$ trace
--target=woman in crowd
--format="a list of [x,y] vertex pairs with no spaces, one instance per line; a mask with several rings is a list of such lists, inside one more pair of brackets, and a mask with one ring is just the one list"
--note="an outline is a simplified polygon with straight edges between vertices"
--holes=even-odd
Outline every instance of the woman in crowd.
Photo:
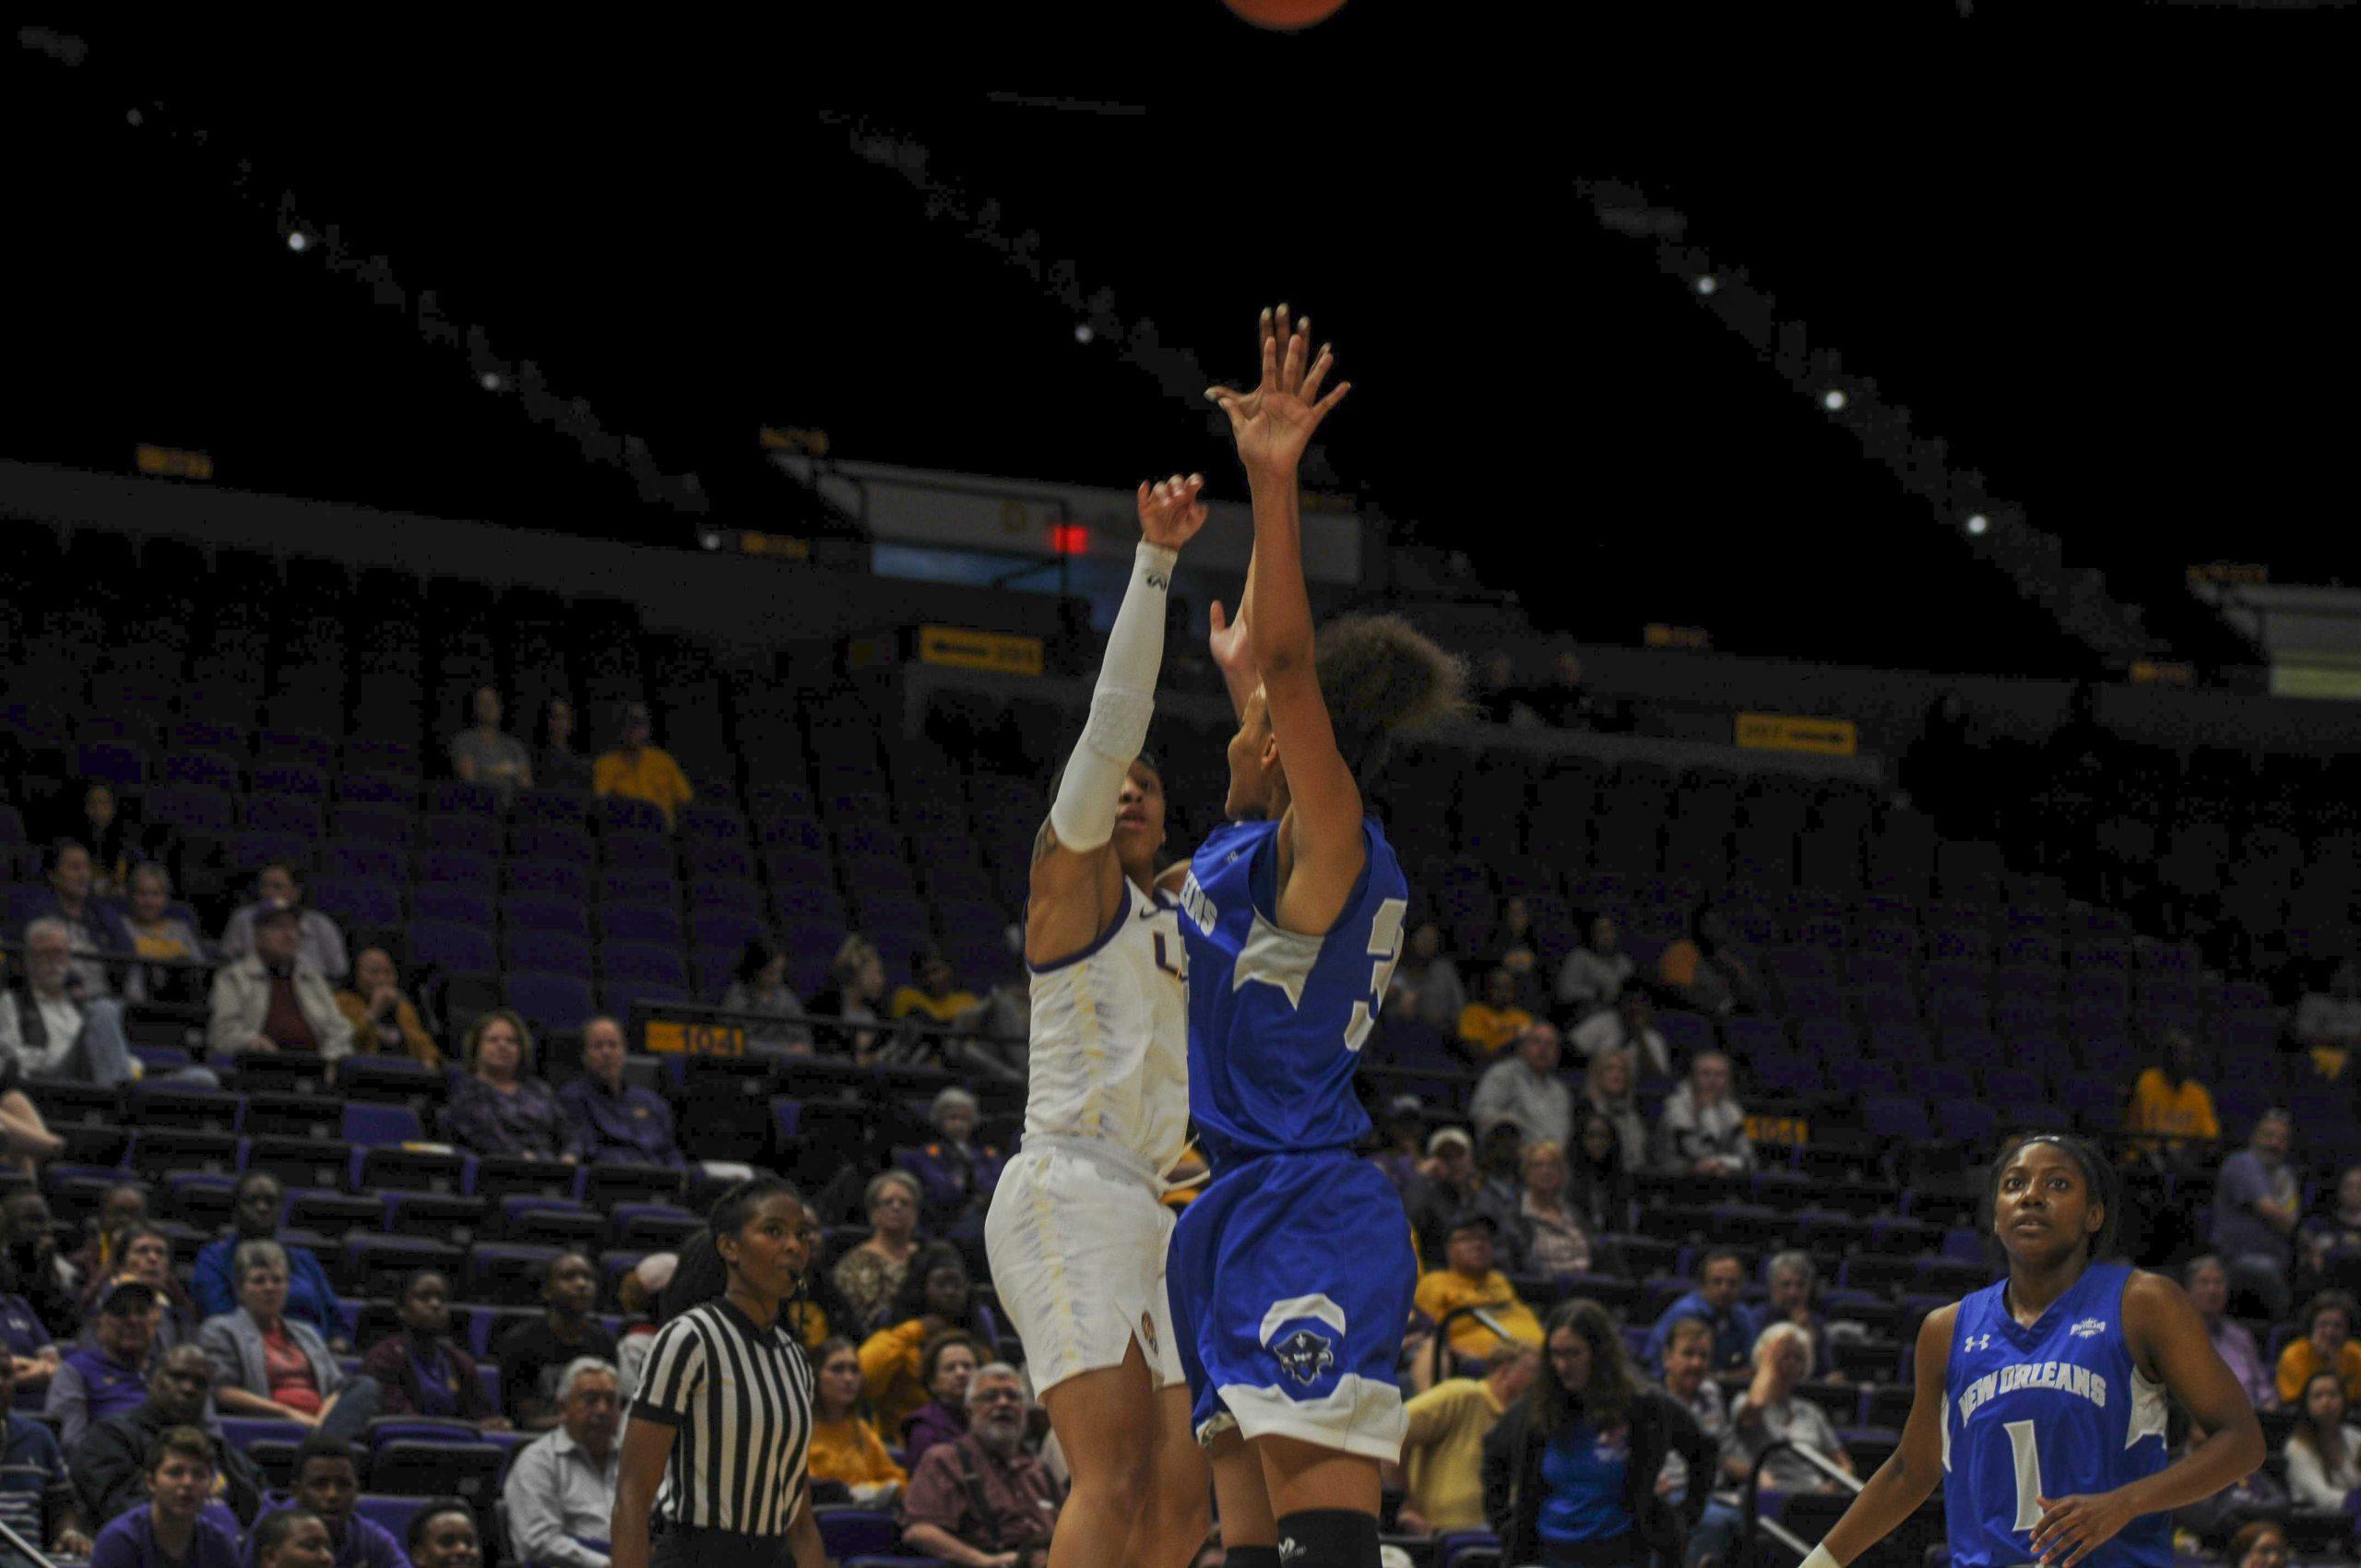
[[1570,1155],[1568,1200],[1587,1234],[1594,1237],[1629,1232],[1633,1222],[1636,1200],[1632,1173],[1622,1158],[1622,1138],[1612,1119],[1593,1108],[1578,1111],[1577,1134]]
[[978,1367],[991,1359],[986,1343],[955,1330],[930,1342],[920,1355],[919,1374],[929,1396],[927,1401],[903,1418],[897,1425],[905,1463],[914,1470],[926,1451],[939,1443],[955,1443],[966,1432],[968,1417],[967,1390]]
[[361,951],[354,958],[351,986],[338,991],[334,1001],[352,1028],[354,1052],[409,1056],[431,1069],[441,1069],[444,1057],[413,1002],[400,990],[396,965],[386,949],[373,946]]
[[2245,1526],[2232,1538],[2225,1560],[2234,1568],[2285,1568],[2290,1559],[2289,1545],[2284,1527],[2274,1521],[2258,1520]]
[[1661,1145],[1667,1169],[1676,1173],[1725,1177],[1746,1176],[1755,1168],[1755,1152],[1745,1128],[1745,1112],[1731,1093],[1732,1066],[1728,1056],[1717,1051],[1704,1051],[1694,1058],[1688,1075],[1666,1100],[1660,1122]]
[[274,1241],[248,1241],[238,1246],[231,1264],[240,1303],[234,1312],[206,1320],[197,1341],[216,1364],[216,1399],[224,1414],[284,1419],[335,1438],[351,1442],[378,1412],[380,1392],[374,1377],[346,1378],[326,1343],[311,1325],[286,1314],[289,1277],[287,1251]]
[[126,1180],[115,1182],[105,1191],[96,1210],[85,1223],[84,1239],[68,1259],[68,1264],[86,1283],[86,1292],[94,1290],[112,1271],[119,1256],[121,1239],[129,1227],[149,1221],[149,1209],[147,1190],[139,1182]]
[[1619,934],[1612,917],[1595,913],[1582,922],[1585,942],[1567,956],[1558,972],[1555,993],[1565,1025],[1570,1028],[1615,1004],[1633,970],[1632,960],[1619,946]]
[[[1727,1462],[1733,1480],[1742,1481],[1766,1449],[1782,1440],[1819,1454],[1849,1475],[1855,1468],[1826,1412],[1817,1404],[1795,1392],[1813,1372],[1813,1349],[1809,1333],[1791,1322],[1779,1321],[1764,1328],[1756,1339],[1753,1354],[1754,1376],[1748,1389],[1731,1408],[1732,1447]],[[1836,1484],[1808,1460],[1784,1450],[1771,1457],[1762,1469],[1762,1486],[1782,1492],[1837,1491]]]
[[881,1438],[863,1393],[864,1382],[856,1348],[848,1339],[831,1336],[816,1350],[817,1375],[809,1471],[813,1483],[833,1482],[846,1489],[852,1503],[864,1507],[886,1507],[908,1479],[907,1469],[894,1461]]
[[1603,1050],[1592,1057],[1585,1073],[1582,1104],[1577,1106],[1578,1114],[1585,1109],[1607,1122],[1616,1134],[1621,1168],[1629,1173],[1645,1169],[1648,1134],[1639,1111],[1632,1061],[1628,1051]]
[[1628,1363],[1619,1329],[1600,1304],[1579,1297],[1553,1308],[1545,1324],[1545,1351],[1539,1374],[1524,1397],[1502,1416],[1484,1440],[1482,1467],[1487,1517],[1501,1539],[1501,1562],[1597,1568],[1679,1562],[1687,1532],[1703,1511],[1708,1488],[1691,1483],[1677,1509],[1658,1493],[1658,1480],[1668,1455],[1679,1454],[1691,1478],[1713,1475],[1719,1451],[1678,1401],[1640,1381]]
[[441,1273],[428,1268],[409,1276],[396,1308],[402,1328],[371,1348],[362,1360],[362,1370],[379,1383],[381,1412],[390,1416],[414,1416],[468,1422],[486,1431],[506,1431],[510,1423],[487,1396],[476,1362],[452,1335],[448,1281]]
[[849,1250],[837,1263],[831,1275],[839,1293],[857,1316],[857,1324],[838,1325],[869,1334],[887,1325],[887,1313],[919,1248],[917,1233],[923,1196],[916,1179],[896,1169],[872,1177],[863,1194],[863,1206],[871,1226],[871,1235]]
[[2312,1373],[2301,1389],[2300,1415],[2287,1438],[2284,1452],[2289,1491],[2297,1507],[2343,1511],[2350,1493],[2361,1486],[2361,1431],[2346,1423],[2347,1397],[2341,1379],[2331,1372]]
[[89,850],[92,867],[92,892],[102,897],[113,897],[125,892],[132,868],[140,860],[138,836],[120,812],[113,788],[102,781],[90,781],[82,791],[80,818],[69,835]]
[[786,983],[787,952],[766,937],[757,935],[748,940],[735,966],[732,981],[718,1002],[724,1011],[766,1020],[749,1028],[751,1045],[794,1055],[809,1055],[813,1048],[813,1031],[805,1021],[804,1004]]
[[169,873],[161,862],[147,861],[132,866],[127,877],[128,899],[125,919],[136,956],[157,967],[138,967],[126,971],[125,991],[134,1000],[159,1002],[196,1002],[204,1000],[208,978],[199,969],[160,967],[165,965],[203,965],[214,956],[201,934],[184,918],[171,909],[172,886]]
[[926,1221],[940,1233],[947,1233],[970,1218],[980,1228],[980,1215],[989,1201],[1004,1161],[998,1149],[975,1141],[979,1108],[974,1095],[955,1086],[940,1090],[930,1106],[930,1116],[938,1136],[916,1150],[914,1172],[921,1182]]
[[532,1073],[533,1042],[523,1018],[504,1007],[484,1014],[469,1028],[462,1051],[467,1072],[453,1082],[442,1122],[446,1137],[478,1155],[575,1163],[584,1151],[579,1131],[551,1086]]
[[[279,1240],[286,1206],[284,1187],[271,1171],[256,1169],[243,1173],[232,1191],[231,1233],[199,1249],[191,1277],[198,1312],[208,1319],[232,1313],[239,1303],[233,1258],[237,1248],[247,1241]],[[303,1247],[283,1247],[282,1257],[288,1274],[284,1312],[333,1341],[343,1334],[333,1285],[315,1254]]]
[[574,745],[575,720],[572,704],[564,697],[553,696],[545,701],[537,728],[537,742],[531,761],[532,776],[540,789],[584,792],[590,790],[593,774],[592,765]]
[[[923,1364],[925,1348],[944,1335],[955,1332],[969,1336],[979,1346],[989,1344],[967,1273],[955,1248],[936,1243],[924,1248],[913,1262],[887,1313],[889,1324],[862,1342],[859,1355],[869,1396],[877,1410],[884,1431],[900,1434],[904,1422],[934,1395],[933,1379]],[[964,1414],[956,1424],[964,1430]]]
[[2353,1339],[2354,1322],[2361,1310],[2350,1293],[2332,1289],[2319,1292],[2307,1302],[2300,1320],[2306,1333],[2285,1344],[2276,1368],[2276,1386],[2283,1406],[2295,1407],[2311,1375],[2320,1372],[2335,1372],[2343,1380],[2348,1401],[2361,1397],[2361,1343]]
[[882,957],[873,944],[857,933],[847,936],[831,964],[829,987],[810,999],[807,1009],[813,1017],[825,1020],[814,1028],[815,1044],[823,1050],[852,1055],[857,1062],[871,1062],[889,1039],[881,1008],[885,993],[885,977]]
[[1529,1270],[1560,1279],[1591,1270],[1592,1248],[1581,1218],[1566,1197],[1569,1171],[1564,1148],[1554,1141],[1543,1140],[1525,1147],[1522,1156],[1522,1185],[1515,1218],[1524,1238],[1523,1253]]
[[1415,1017],[1447,1033],[1453,1032],[1469,999],[1455,962],[1443,952],[1443,933],[1438,922],[1429,920],[1421,921],[1411,934],[1407,956],[1390,982],[1387,1010]]

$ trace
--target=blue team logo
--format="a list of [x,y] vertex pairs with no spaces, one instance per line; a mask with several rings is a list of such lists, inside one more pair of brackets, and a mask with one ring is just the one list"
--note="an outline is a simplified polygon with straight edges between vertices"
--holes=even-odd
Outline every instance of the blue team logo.
[[1299,1328],[1273,1347],[1283,1369],[1300,1384],[1308,1386],[1333,1364],[1332,1342],[1328,1337],[1308,1329]]
[[1336,1363],[1335,1346],[1347,1331],[1347,1316],[1341,1307],[1323,1293],[1281,1300],[1271,1306],[1262,1323],[1259,1340],[1276,1358],[1284,1373],[1300,1387],[1308,1388],[1325,1380]]
[[2076,1323],[2070,1331],[2072,1336],[2078,1338],[2094,1337],[2104,1334],[2107,1326],[2105,1321],[2097,1318],[2086,1318]]

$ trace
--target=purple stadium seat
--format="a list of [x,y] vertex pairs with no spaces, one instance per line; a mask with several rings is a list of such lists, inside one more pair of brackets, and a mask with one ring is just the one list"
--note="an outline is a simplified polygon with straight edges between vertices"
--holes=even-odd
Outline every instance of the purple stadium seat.
[[1863,1102],[1863,1113],[1868,1128],[1873,1135],[1891,1140],[1923,1142],[1932,1138],[1933,1130],[1925,1101],[1914,1096],[1880,1094],[1869,1097]]
[[408,811],[416,807],[420,780],[413,776],[350,771],[338,778],[337,793],[340,802],[394,806]]
[[737,909],[720,909],[707,906],[700,909],[692,916],[691,928],[694,945],[701,951],[733,952],[742,948],[748,940],[762,933],[763,922],[753,915]]
[[185,717],[169,724],[165,731],[166,752],[173,754],[207,751],[233,754],[244,754],[250,742],[243,727],[205,718]]
[[599,928],[605,943],[653,944],[677,948],[684,938],[682,922],[677,911],[677,900],[662,903],[610,903],[602,905],[599,912]]
[[423,1497],[455,1494],[476,1507],[480,1517],[489,1519],[506,1457],[503,1446],[489,1443],[399,1442],[388,1443],[374,1451],[370,1464],[371,1486],[381,1494]]
[[235,809],[231,795],[223,790],[194,784],[168,786],[150,791],[146,798],[146,814],[150,822],[177,828],[185,833],[222,835],[231,830],[235,821]]
[[402,852],[393,845],[340,837],[326,847],[326,864],[330,875],[393,884],[404,881]]
[[343,1111],[341,1135],[345,1142],[360,1146],[422,1141],[423,1131],[417,1112],[409,1107],[348,1101]]
[[[315,876],[305,886],[308,900],[349,928],[380,928],[399,925],[403,918],[401,891],[393,880],[338,874]],[[351,846],[336,846],[331,849],[331,864],[339,861],[338,851]]]
[[533,1029],[543,1031],[575,1028],[597,1009],[587,981],[575,974],[523,972],[508,974],[504,990],[508,1004],[525,1017]]
[[581,904],[553,897],[512,893],[500,906],[504,916],[511,931],[546,931],[587,937],[589,930],[588,916]]
[[601,862],[611,870],[632,871],[671,874],[677,862],[672,840],[660,834],[617,830],[609,832],[599,841]]
[[592,815],[603,837],[640,834],[664,835],[667,827],[662,812],[649,802],[618,795],[597,797],[593,807]]
[[144,755],[137,746],[121,742],[86,741],[76,749],[76,768],[82,778],[106,781],[120,790],[136,790],[144,781],[146,768]]
[[516,823],[534,823],[577,828],[587,832],[589,796],[546,788],[519,791],[511,804],[511,817]]
[[409,812],[395,806],[343,801],[333,811],[331,820],[335,834],[341,838],[359,839],[407,849],[415,837],[415,817]]
[[584,866],[573,863],[523,860],[513,856],[505,863],[506,889],[512,894],[527,894],[566,901],[578,907],[589,897],[590,880]]
[[489,818],[498,814],[499,796],[490,786],[454,778],[436,780],[427,788],[429,811],[438,814],[469,814]]
[[242,809],[244,826],[258,831],[293,835],[313,841],[323,836],[324,825],[320,807],[312,800],[288,795],[257,794],[247,797]]
[[423,883],[467,886],[488,891],[495,885],[497,862],[489,856],[455,850],[429,849],[418,856],[419,880]]
[[693,873],[700,879],[752,879],[756,873],[756,862],[751,851],[740,841],[733,839],[690,840],[686,848],[686,858]]
[[510,968],[577,974],[589,972],[592,967],[592,950],[587,938],[571,932],[511,928],[504,940],[504,952]]
[[595,863],[597,856],[596,843],[587,830],[578,826],[543,821],[520,821],[511,828],[510,853],[516,858],[566,862],[587,867]]
[[228,841],[230,865],[235,871],[251,873],[271,863],[286,862],[301,868],[309,863],[311,841],[303,836],[291,833],[247,829],[231,833]]
[[499,965],[489,927],[456,924],[448,921],[426,921],[411,924],[409,935],[409,952],[412,964],[469,972],[492,972]]
[[685,990],[689,980],[678,945],[611,941],[600,944],[599,956],[601,977],[609,984],[641,982]]
[[426,816],[421,823],[421,841],[427,849],[457,850],[495,859],[503,852],[502,835],[498,823],[490,816],[462,812],[441,812]]
[[423,885],[414,890],[410,897],[411,915],[418,920],[469,926],[488,932],[496,924],[493,901],[481,892],[468,887]]

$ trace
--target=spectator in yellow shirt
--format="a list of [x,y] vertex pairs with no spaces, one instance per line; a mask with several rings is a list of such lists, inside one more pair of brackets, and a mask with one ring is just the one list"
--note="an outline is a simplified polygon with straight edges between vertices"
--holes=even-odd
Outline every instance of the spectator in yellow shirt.
[[2177,1161],[2194,1152],[2183,1139],[2218,1140],[2222,1133],[2210,1090],[2195,1079],[2195,1045],[2184,1029],[2168,1027],[2162,1032],[2160,1061],[2143,1070],[2135,1082],[2130,1110],[2125,1123],[2125,1133],[2156,1135],[2132,1146],[2147,1158]]
[[1451,1324],[1448,1342],[1453,1353],[1479,1360],[1489,1360],[1511,1342],[1539,1348],[1543,1337],[1538,1319],[1518,1295],[1507,1277],[1494,1268],[1497,1222],[1489,1213],[1469,1211],[1452,1220],[1445,1246],[1446,1266],[1425,1274],[1414,1294],[1414,1307],[1440,1325],[1446,1315],[1463,1307],[1481,1307],[1491,1324],[1470,1313]]
[[1538,1351],[1518,1343],[1494,1356],[1483,1379],[1445,1379],[1406,1403],[1407,1424],[1401,1461],[1406,1496],[1395,1527],[1402,1533],[1413,1535],[1485,1529],[1481,1465],[1483,1439],[1502,1413],[1530,1387],[1539,1364]]
[[2296,1407],[2308,1381],[2318,1372],[2333,1372],[2342,1376],[2349,1401],[2361,1401],[2361,1344],[2352,1340],[2353,1324],[2361,1312],[2353,1296],[2340,1290],[2325,1290],[2310,1299],[2301,1317],[2307,1327],[2306,1336],[2289,1341],[2281,1355],[2276,1372],[2276,1384],[2283,1406]]
[[1481,1001],[1467,1004],[1459,1015],[1456,1033],[1464,1053],[1476,1061],[1489,1061],[1515,1040],[1533,1020],[1530,1013],[1516,1004],[1517,984],[1514,975],[1505,968],[1496,968],[1486,975]]
[[952,965],[940,949],[931,945],[912,955],[915,983],[897,987],[888,1004],[889,1018],[898,1020],[916,1013],[937,1024],[948,1026],[956,1023],[960,1016],[979,1006],[976,996],[955,984]]
[[833,1481],[847,1487],[856,1505],[884,1507],[908,1480],[907,1472],[892,1459],[865,1406],[862,1373],[855,1347],[848,1339],[834,1337],[822,1344],[815,1358],[818,1367],[807,1473],[813,1481]]
[[618,795],[647,802],[660,810],[669,826],[673,825],[677,809],[694,799],[694,790],[673,757],[652,743],[649,713],[643,704],[629,704],[623,710],[618,745],[597,759],[593,772],[593,790],[598,796]]

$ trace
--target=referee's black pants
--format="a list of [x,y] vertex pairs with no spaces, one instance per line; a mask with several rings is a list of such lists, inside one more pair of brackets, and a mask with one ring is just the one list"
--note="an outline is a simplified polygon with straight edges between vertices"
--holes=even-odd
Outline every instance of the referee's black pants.
[[650,1568],[785,1568],[793,1562],[786,1535],[767,1536],[676,1525],[658,1525],[651,1541]]

